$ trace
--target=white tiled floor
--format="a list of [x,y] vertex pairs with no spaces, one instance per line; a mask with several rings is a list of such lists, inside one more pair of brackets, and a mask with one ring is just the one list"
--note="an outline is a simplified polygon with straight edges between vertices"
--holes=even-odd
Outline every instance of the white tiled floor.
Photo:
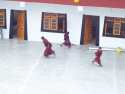
[[61,47],[57,44],[56,44],[52,47],[56,50],[56,55],[55,57],[45,58],[41,54],[43,47],[42,43],[40,42],[29,42],[25,41],[9,40],[1,40],[0,43],[0,94],[125,94],[125,52],[121,55],[116,54],[115,52],[109,51],[105,51],[103,52],[102,61],[103,66],[102,68],[95,65],[91,64],[91,62],[94,56],[94,50],[88,50],[88,48],[84,46],[74,46],[70,49],[69,49],[65,47]]

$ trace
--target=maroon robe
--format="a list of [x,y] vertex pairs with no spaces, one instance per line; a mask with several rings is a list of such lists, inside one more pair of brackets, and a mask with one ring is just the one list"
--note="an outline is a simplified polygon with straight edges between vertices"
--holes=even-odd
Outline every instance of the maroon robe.
[[48,57],[49,55],[54,54],[56,53],[52,50],[52,45],[48,40],[44,38],[45,39],[42,39],[45,46],[46,47],[44,51],[44,56]]
[[46,49],[44,51],[44,56],[47,57],[50,55],[55,54],[55,53],[52,49],[51,47],[46,47]]
[[66,32],[64,35],[64,43],[62,43],[66,46],[71,47],[71,43],[69,37],[69,32]]
[[48,47],[48,45],[50,42],[46,39],[44,38],[43,40],[42,38],[44,46],[47,47]]
[[102,50],[100,49],[99,48],[95,54],[96,56],[94,60],[94,61],[100,65],[101,65],[101,61],[100,58],[102,54]]

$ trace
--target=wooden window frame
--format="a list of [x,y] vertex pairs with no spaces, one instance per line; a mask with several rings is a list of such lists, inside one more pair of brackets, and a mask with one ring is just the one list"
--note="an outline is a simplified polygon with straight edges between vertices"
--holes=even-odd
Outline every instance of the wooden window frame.
[[[0,24],[0,29],[6,29],[6,9],[0,9],[0,16],[3,12],[3,16],[0,17],[0,23],[2,23],[4,24]],[[2,12],[2,13],[1,14],[1,12]],[[2,17],[2,18],[1,19],[1,17]]]
[[[41,26],[41,32],[46,32],[59,33],[63,33],[67,32],[67,15],[65,14],[58,13],[54,13],[42,12],[42,16],[41,23],[42,21]],[[63,22],[62,26],[62,30],[59,29],[59,20],[62,18],[60,18],[62,15]]]
[[[117,17],[105,17],[104,22],[103,35],[103,36],[110,37],[123,38],[125,38],[125,31],[122,31],[121,28],[122,24],[124,24],[125,22],[125,18]],[[106,31],[110,28],[108,28],[108,23],[111,23],[112,27],[111,26],[112,30],[113,31]]]

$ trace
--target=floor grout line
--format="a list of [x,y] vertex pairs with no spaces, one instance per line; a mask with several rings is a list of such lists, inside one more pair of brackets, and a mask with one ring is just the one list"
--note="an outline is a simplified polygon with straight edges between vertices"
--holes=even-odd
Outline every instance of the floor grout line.
[[24,90],[25,89],[27,84],[28,84],[28,82],[30,79],[33,73],[33,72],[38,65],[40,64],[41,56],[41,54],[38,60],[36,60],[35,64],[33,64],[29,72],[27,77],[26,78],[23,82],[23,84],[19,89],[18,91],[20,91],[17,93],[22,94],[23,94]]

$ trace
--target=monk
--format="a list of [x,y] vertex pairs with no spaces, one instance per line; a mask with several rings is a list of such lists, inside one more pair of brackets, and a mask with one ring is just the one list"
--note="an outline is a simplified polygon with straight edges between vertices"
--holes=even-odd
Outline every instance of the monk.
[[98,66],[102,66],[101,61],[101,59],[100,59],[102,55],[102,48],[100,46],[95,53],[95,58],[92,62],[92,63],[96,62],[96,63],[100,65]]
[[69,47],[70,48],[71,47],[71,43],[69,37],[69,32],[65,32],[64,36],[64,40],[63,45]]
[[52,50],[52,45],[45,37],[41,37],[41,38],[43,41],[44,46],[46,47],[44,51],[44,56],[47,57],[50,55],[54,54],[55,56],[55,51]]

